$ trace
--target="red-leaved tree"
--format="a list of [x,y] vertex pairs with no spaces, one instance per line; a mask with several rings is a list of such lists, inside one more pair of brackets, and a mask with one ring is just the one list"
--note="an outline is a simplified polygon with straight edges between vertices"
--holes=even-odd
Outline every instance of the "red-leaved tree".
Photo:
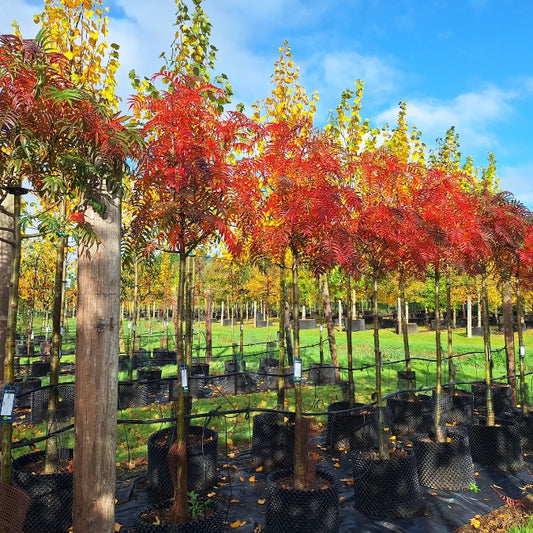
[[232,113],[224,118],[215,102],[223,97],[222,91],[211,84],[199,85],[197,79],[184,77],[173,72],[162,72],[154,75],[153,82],[164,81],[168,86],[165,90],[146,96],[131,97],[131,106],[135,112],[146,112],[149,117],[142,130],[147,145],[139,157],[132,201],[134,216],[131,232],[150,249],[156,248],[179,255],[179,270],[177,308],[174,314],[178,372],[177,437],[170,454],[176,479],[172,516],[174,522],[183,523],[190,519],[187,497],[186,445],[187,429],[185,422],[185,394],[182,389],[180,366],[186,364],[183,337],[183,325],[187,258],[199,247],[217,238],[223,240],[230,251],[236,252],[236,240],[233,235],[238,199],[235,186],[235,169],[230,156],[243,155],[248,148],[247,141],[259,131],[258,126],[239,113]]

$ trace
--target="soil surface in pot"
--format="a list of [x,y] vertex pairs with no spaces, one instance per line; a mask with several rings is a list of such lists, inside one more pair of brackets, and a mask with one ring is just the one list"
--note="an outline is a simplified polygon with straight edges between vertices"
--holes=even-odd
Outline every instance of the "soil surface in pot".
[[[45,470],[45,460],[43,456],[43,458],[39,458],[32,462],[22,467],[22,471],[23,470],[31,474],[40,475],[44,474]],[[74,463],[73,459],[59,458],[58,466],[54,473],[59,473],[74,472]]]
[[[364,459],[369,460],[374,460],[376,461],[381,460],[377,451],[372,449],[370,450],[361,450],[356,453]],[[389,454],[390,458],[399,459],[407,457],[408,453],[405,449],[399,448],[394,448],[389,450]]]
[[[332,484],[327,480],[316,475],[314,480],[308,483],[305,490],[310,491],[324,490],[329,488]],[[291,474],[290,476],[281,477],[276,479],[275,483],[288,490],[292,490],[295,489],[294,478]]]

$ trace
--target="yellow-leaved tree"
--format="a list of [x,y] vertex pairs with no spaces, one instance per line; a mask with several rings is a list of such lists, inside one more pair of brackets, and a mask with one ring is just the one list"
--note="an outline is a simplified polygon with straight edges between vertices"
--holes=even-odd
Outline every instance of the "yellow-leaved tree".
[[[114,522],[117,383],[118,379],[120,255],[120,191],[127,147],[129,140],[110,137],[123,128],[125,120],[117,114],[118,104],[115,76],[119,65],[117,44],[108,44],[109,8],[100,0],[44,0],[44,11],[34,16],[34,21],[43,28],[47,50],[61,54],[67,59],[66,76],[79,98],[85,102],[85,110],[104,127],[99,133],[100,145],[91,145],[78,128],[97,127],[81,120],[82,109],[71,129],[64,125],[61,135],[49,137],[45,147],[50,169],[43,178],[45,185],[39,198],[48,213],[46,220],[40,220],[41,226],[53,236],[56,249],[52,347],[51,385],[57,384],[58,379],[64,299],[65,258],[69,244],[78,245],[78,288],[75,416],[76,420],[73,528],[77,531],[114,531]],[[57,463],[57,446],[54,439],[47,439],[46,472],[54,471]],[[55,422],[54,412],[58,400],[57,387],[51,387],[50,392],[48,429],[53,431]],[[99,335],[94,335],[95,323],[104,324]]]

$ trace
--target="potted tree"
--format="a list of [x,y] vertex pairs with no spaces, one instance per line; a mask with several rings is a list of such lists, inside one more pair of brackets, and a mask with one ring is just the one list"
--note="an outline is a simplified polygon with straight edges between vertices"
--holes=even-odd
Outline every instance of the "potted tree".
[[[173,313],[177,356],[177,399],[176,438],[169,450],[169,464],[173,465],[174,492],[169,512],[161,515],[159,522],[178,531],[191,521],[191,508],[189,503],[187,481],[187,444],[189,425],[187,416],[188,380],[191,361],[186,359],[192,352],[192,337],[187,335],[184,347],[183,318],[192,319],[191,313],[185,313],[187,258],[198,248],[218,234],[232,247],[231,216],[234,211],[233,172],[229,156],[236,148],[236,142],[245,140],[241,133],[246,129],[247,136],[258,128],[238,112],[223,120],[221,114],[223,106],[227,101],[227,93],[207,82],[209,65],[214,61],[214,50],[209,44],[210,25],[205,23],[207,16],[203,11],[199,2],[195,2],[195,12],[189,16],[187,6],[180,4],[177,16],[178,35],[172,48],[172,56],[162,70],[153,77],[147,94],[143,94],[143,86],[137,79],[133,82],[141,93],[132,98],[132,108],[136,117],[143,120],[143,134],[147,140],[146,148],[140,155],[133,202],[136,207],[132,224],[132,233],[140,238],[148,248],[177,254],[179,261],[176,306]],[[197,22],[203,33],[201,44],[205,63],[193,61],[198,75],[194,77],[188,75],[192,67],[187,47],[182,47],[181,35],[194,40],[199,39],[189,25],[189,18]],[[140,513],[138,521],[138,532],[154,527],[146,513]],[[165,81],[166,90],[158,90],[156,83]],[[221,529],[222,525],[218,523],[213,527]],[[192,325],[185,330],[192,331]]]
[[[333,478],[312,464],[308,442],[313,440],[310,422],[303,416],[302,395],[302,361],[300,351],[299,269],[302,262],[307,261],[319,273],[330,266],[334,256],[329,245],[324,243],[324,235],[333,232],[343,198],[340,192],[339,182],[342,169],[334,146],[323,133],[313,129],[309,100],[300,86],[296,86],[294,91],[289,90],[299,75],[293,66],[289,44],[284,42],[279,60],[276,64],[275,87],[273,98],[265,102],[267,124],[265,128],[264,143],[259,157],[260,173],[264,181],[259,190],[264,191],[256,208],[262,215],[256,218],[259,223],[252,230],[249,248],[254,257],[270,256],[283,268],[288,262],[291,272],[292,347],[294,382],[294,438],[293,465],[291,469],[273,471],[268,475],[266,528],[274,533],[298,530],[320,530],[332,533],[338,531],[338,512],[339,504],[336,485]],[[306,110],[280,115],[276,101],[277,95],[292,93],[293,109]],[[288,323],[284,293],[285,273],[282,268],[280,315]],[[280,358],[279,373],[282,382],[284,363]],[[280,339],[285,332],[280,330]],[[284,101],[281,106],[289,105]]]
[[[436,384],[434,398],[434,427],[430,434],[417,435],[413,440],[420,483],[435,488],[454,490],[468,490],[474,480],[474,471],[468,436],[460,431],[454,431],[446,427],[444,409],[451,405],[451,396],[443,392],[443,352],[441,342],[441,323],[440,296],[441,270],[445,267],[448,271],[451,263],[468,265],[471,257],[477,248],[479,228],[476,224],[469,195],[464,192],[465,176],[448,168],[441,162],[434,162],[434,166],[425,173],[424,192],[419,203],[420,215],[426,226],[421,233],[421,240],[434,274],[435,337],[436,341]],[[450,197],[454,208],[450,213]],[[423,198],[430,199],[426,203]]]
[[477,194],[475,207],[480,222],[486,229],[489,252],[485,257],[481,256],[478,263],[482,283],[483,334],[485,358],[485,377],[486,417],[469,427],[469,433],[473,460],[500,470],[513,472],[523,468],[523,462],[520,429],[515,420],[496,419],[493,402],[492,361],[489,320],[487,279],[490,267],[498,267],[507,264],[505,260],[509,253],[514,254],[523,241],[523,217],[518,215],[523,210],[508,193],[496,193],[490,189],[490,178],[495,170],[491,160],[484,172],[484,186]]
[[379,186],[391,178],[388,174],[395,163],[395,156],[385,147],[362,153],[360,162],[361,178],[367,187],[369,198],[363,198],[363,208],[360,215],[357,230],[353,235],[353,245],[359,248],[364,259],[366,271],[372,276],[373,294],[373,308],[375,372],[376,380],[375,395],[378,418],[378,443],[376,448],[356,451],[351,455],[354,481],[355,507],[364,514],[383,516],[391,518],[406,518],[416,513],[422,507],[422,502],[414,452],[397,438],[390,439],[386,431],[383,404],[382,381],[382,367],[383,363],[379,334],[380,322],[378,302],[378,285],[380,277],[396,266],[398,242],[395,237],[394,227],[401,223],[404,217],[402,211],[395,207],[387,206],[386,199],[375,201],[380,195],[372,196],[372,186]]

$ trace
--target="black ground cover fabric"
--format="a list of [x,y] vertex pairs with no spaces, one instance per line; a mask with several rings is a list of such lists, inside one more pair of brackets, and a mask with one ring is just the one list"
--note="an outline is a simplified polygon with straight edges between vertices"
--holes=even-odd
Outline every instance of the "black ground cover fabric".
[[[502,472],[475,464],[475,482],[480,492],[455,492],[422,487],[423,507],[417,516],[404,520],[392,520],[367,517],[354,509],[354,495],[349,454],[335,454],[325,453],[319,464],[320,468],[330,472],[338,479],[340,505],[339,520],[341,533],[443,533],[450,532],[467,523],[477,514],[484,515],[497,508],[503,507],[504,503],[492,486],[496,485],[500,493],[515,499],[520,499],[528,492],[533,492],[533,457],[526,457],[524,469],[513,473]],[[267,473],[255,471],[251,464],[249,452],[243,452],[230,459],[223,455],[220,457],[219,484],[213,497],[222,502],[226,508],[228,524],[240,521],[241,527],[233,529],[226,525],[226,530],[242,533],[252,533],[265,530]],[[149,491],[146,478],[141,476],[126,484],[120,482],[117,492],[116,521],[123,525],[121,533],[135,532],[134,523],[136,512],[155,503],[161,499]]]

